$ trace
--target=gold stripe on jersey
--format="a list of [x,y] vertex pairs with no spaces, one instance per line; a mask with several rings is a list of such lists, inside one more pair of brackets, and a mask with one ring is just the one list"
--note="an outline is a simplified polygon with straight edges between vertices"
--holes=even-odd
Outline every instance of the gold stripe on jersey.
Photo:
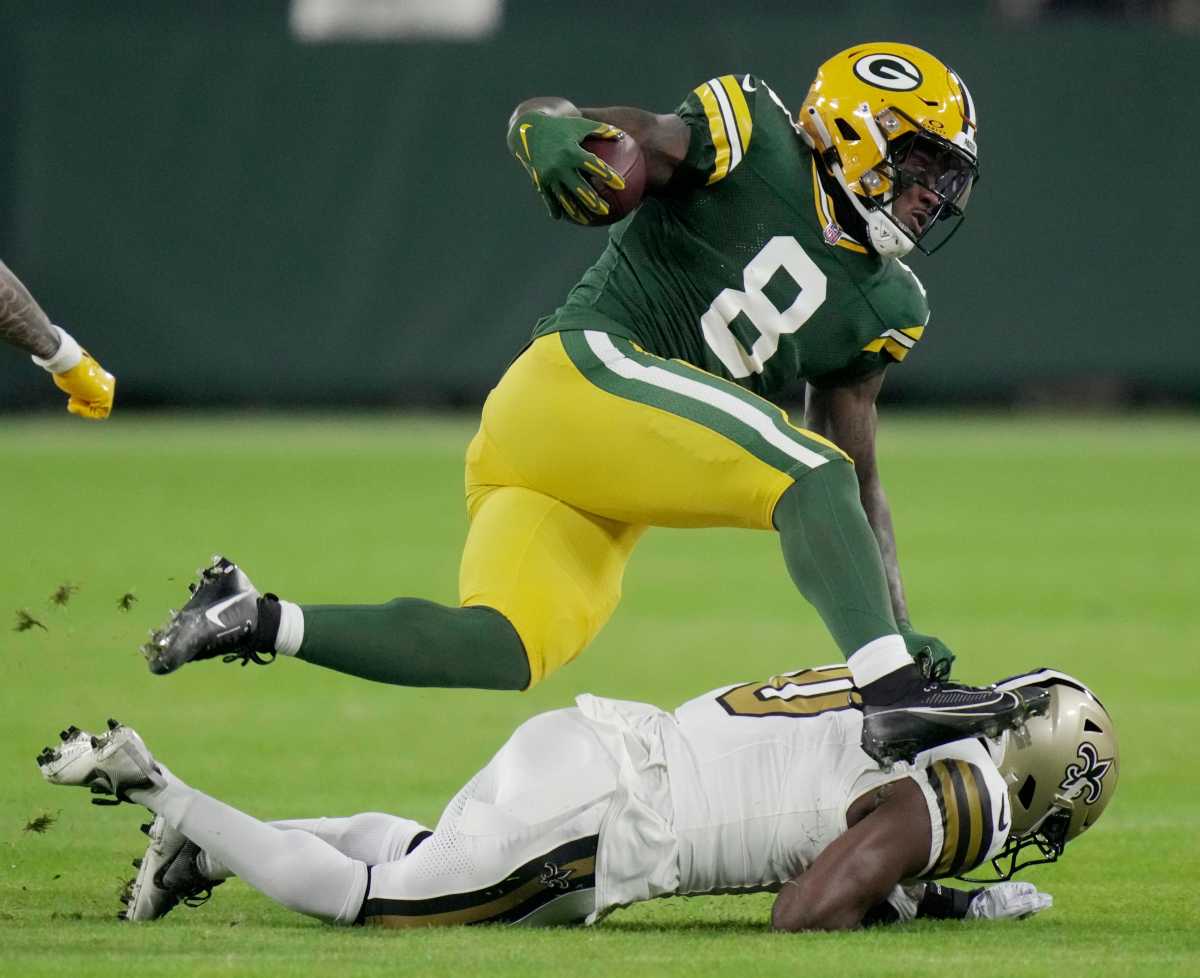
[[918,340],[922,337],[925,327],[920,325],[898,329],[889,329],[863,347],[863,352],[876,352],[885,351],[896,361],[903,361]]
[[927,770],[927,775],[934,792],[943,822],[943,840],[941,850],[927,876],[931,878],[960,875],[978,865],[990,850],[993,834],[991,804],[987,786],[979,769],[974,765],[960,759],[948,759],[934,762]]
[[960,828],[960,820],[958,807],[954,801],[954,792],[948,769],[944,762],[938,762],[931,766],[928,772],[929,779],[934,789],[943,823],[943,840],[941,852],[930,875],[936,878],[945,875],[948,864],[957,848]]
[[706,183],[711,184],[724,178],[729,172],[730,149],[725,127],[716,97],[706,83],[696,88],[695,92],[700,99],[708,121],[711,139],[715,150],[714,168]]
[[736,78],[732,75],[725,75],[718,79],[727,96],[734,115],[741,152],[743,156],[749,148],[752,134],[753,124],[749,108],[742,89]]
[[768,684],[778,688],[787,683],[804,686],[842,680],[853,684],[853,676],[848,666],[833,665],[806,669],[790,673],[774,675],[768,680]]
[[836,228],[839,235],[833,245],[862,254],[868,254],[867,249],[847,234],[837,223],[832,198],[827,194],[821,181],[818,173],[816,156],[814,155],[812,163],[813,196],[817,212],[818,221],[824,234],[831,227]]
[[748,717],[810,717],[826,712],[850,709],[861,705],[861,696],[854,686],[850,671],[846,666],[805,670],[773,677],[765,683],[747,683],[731,688],[716,699],[729,716]]
[[749,145],[752,128],[752,121],[749,109],[739,84],[734,76],[728,75],[712,79],[694,89],[705,112],[715,153],[713,169],[706,182],[711,185],[726,177],[740,162]]

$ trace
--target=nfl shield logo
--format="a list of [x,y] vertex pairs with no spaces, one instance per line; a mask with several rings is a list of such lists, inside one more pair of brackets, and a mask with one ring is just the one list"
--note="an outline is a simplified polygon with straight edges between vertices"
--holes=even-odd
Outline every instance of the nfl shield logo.
[[839,241],[843,234],[842,230],[835,224],[831,223],[824,228],[823,237],[828,245],[834,245]]

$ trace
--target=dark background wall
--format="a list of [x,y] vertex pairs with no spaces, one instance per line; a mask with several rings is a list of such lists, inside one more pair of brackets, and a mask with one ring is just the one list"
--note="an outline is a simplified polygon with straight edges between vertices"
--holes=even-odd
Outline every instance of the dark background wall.
[[[0,2],[0,253],[57,320],[92,346],[120,379],[122,403],[459,404],[480,399],[540,316],[553,308],[601,247],[603,232],[549,223],[502,140],[511,105],[532,94],[565,94],[581,104],[632,103],[665,112],[699,81],[725,71],[754,71],[797,107],[820,60],[855,41],[890,37],[927,47],[964,75],[980,108],[982,179],[963,229],[946,251],[912,263],[930,291],[934,316],[922,347],[889,378],[889,395],[908,400],[1051,399],[1081,395],[1153,400],[1200,398],[1200,369],[1193,298],[1200,210],[1193,185],[1200,144],[1195,95],[1200,39],[1146,24],[1069,17],[1023,27],[962,3],[857,3],[831,14],[825,4],[762,2],[725,10],[666,0],[649,5],[509,2],[500,31],[487,42],[301,44],[289,35],[284,2],[194,4],[183,0]],[[0,409],[44,402],[44,380],[12,351],[0,356]]]

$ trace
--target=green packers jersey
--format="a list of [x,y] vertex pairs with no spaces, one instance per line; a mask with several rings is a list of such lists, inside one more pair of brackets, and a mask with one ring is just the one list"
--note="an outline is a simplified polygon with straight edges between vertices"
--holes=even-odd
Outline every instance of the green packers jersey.
[[669,184],[610,230],[607,247],[558,310],[538,323],[534,335],[571,330],[598,330],[629,338],[651,354],[681,359],[768,397],[801,379],[825,386],[863,378],[905,357],[922,335],[929,315],[924,289],[903,262],[881,258],[846,234],[836,223],[832,199],[820,179],[817,162],[773,90],[752,76],[725,75],[700,85],[676,111],[692,131],[688,152]]

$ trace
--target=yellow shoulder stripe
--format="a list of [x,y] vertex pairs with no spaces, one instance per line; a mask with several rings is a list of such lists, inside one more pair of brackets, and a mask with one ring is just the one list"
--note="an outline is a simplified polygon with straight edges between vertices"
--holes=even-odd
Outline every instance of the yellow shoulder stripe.
[[730,147],[719,105],[711,89],[707,83],[696,88],[695,92],[699,97],[707,118],[711,137],[715,151],[715,158],[713,171],[707,181],[710,185],[722,179],[729,173]]
[[750,143],[753,122],[745,96],[737,79],[731,74],[709,80],[694,90],[705,112],[715,153],[714,166],[707,183],[712,184],[726,177],[740,162]]
[[922,336],[925,326],[913,326],[899,329],[889,329],[863,347],[863,352],[885,352],[898,362],[903,361],[908,353]]
[[749,149],[753,126],[751,115],[743,90],[737,79],[732,75],[724,75],[718,79],[727,94],[735,119],[740,147],[743,154]]

